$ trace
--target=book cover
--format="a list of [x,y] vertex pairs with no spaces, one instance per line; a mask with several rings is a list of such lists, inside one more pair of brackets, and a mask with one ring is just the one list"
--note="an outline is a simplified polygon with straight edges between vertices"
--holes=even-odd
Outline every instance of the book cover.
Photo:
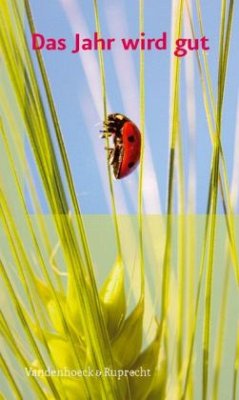
[[119,400],[225,400],[238,398],[239,339],[238,320],[239,247],[238,202],[239,191],[238,62],[238,1],[162,0],[50,0],[2,0],[0,6],[0,301],[1,308],[0,331],[0,399]]

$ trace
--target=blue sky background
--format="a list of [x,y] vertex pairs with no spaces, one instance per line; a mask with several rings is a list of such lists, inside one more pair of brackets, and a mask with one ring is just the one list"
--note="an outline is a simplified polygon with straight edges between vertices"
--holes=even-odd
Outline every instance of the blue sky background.
[[[44,56],[72,170],[78,198],[83,213],[101,214],[110,212],[110,208],[104,142],[98,138],[100,126],[96,126],[103,118],[97,51],[72,54],[67,51],[43,51]],[[168,50],[159,52],[155,50],[145,52],[146,124],[146,146],[144,188],[145,211],[152,214],[166,211],[169,144],[170,64],[173,57],[170,47],[172,2],[168,1],[148,0],[145,4],[145,36],[157,38],[166,30],[168,37]],[[187,96],[185,78],[186,63],[191,59],[194,65],[193,91],[196,103],[195,129],[196,141],[195,161],[196,165],[196,213],[206,213],[211,154],[211,146],[203,104],[202,94],[195,53],[182,59],[181,104],[183,150],[185,165],[186,189],[187,193],[190,173],[190,155],[193,151],[189,138],[187,111]],[[73,43],[73,36],[77,31],[85,37],[92,37],[95,27],[93,1],[79,0],[31,0],[31,4],[37,31],[47,37],[66,38],[68,43]],[[104,52],[109,111],[124,113],[136,123],[139,124],[139,51],[124,51],[117,40],[112,51]],[[239,78],[238,69],[238,61],[239,13],[236,5],[229,65],[224,110],[222,140],[229,177],[232,177],[237,102]],[[137,38],[139,30],[138,22],[139,1],[99,0],[100,19],[103,37],[130,37]],[[220,14],[220,2],[215,0],[201,2],[206,36],[209,38],[210,50],[207,55],[209,62],[214,88],[216,95],[218,49]],[[125,179],[114,182],[118,213],[137,213],[137,172]]]

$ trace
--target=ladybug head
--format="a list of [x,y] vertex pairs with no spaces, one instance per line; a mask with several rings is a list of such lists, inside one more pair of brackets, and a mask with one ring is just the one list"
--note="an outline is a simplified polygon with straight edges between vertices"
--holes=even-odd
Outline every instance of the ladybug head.
[[128,118],[124,115],[120,113],[112,113],[114,114],[110,114],[107,116],[107,120],[109,121],[113,121],[117,123],[123,123],[130,120],[128,119],[130,118]]
[[113,128],[113,131],[116,132],[120,130],[122,130],[121,129],[125,123],[126,122],[130,120],[124,115],[120,113],[112,113],[114,114],[109,114],[107,117],[106,125],[110,128]]

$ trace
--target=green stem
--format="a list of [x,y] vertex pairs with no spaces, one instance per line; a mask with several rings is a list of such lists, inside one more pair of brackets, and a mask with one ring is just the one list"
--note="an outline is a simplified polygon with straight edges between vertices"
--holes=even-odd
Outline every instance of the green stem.
[[[108,178],[109,188],[110,192],[111,204],[113,215],[114,227],[117,246],[118,255],[121,260],[122,258],[122,249],[121,244],[119,227],[117,214],[115,198],[114,191],[112,176],[111,167],[107,158],[107,166]],[[101,83],[102,95],[103,105],[104,121],[108,120],[107,119],[107,97],[105,71],[104,64],[104,60],[103,53],[101,48],[99,48],[98,53],[100,69]],[[100,38],[101,35],[101,30],[100,25],[98,8],[98,4],[97,0],[94,0],[94,8],[95,18],[96,30]],[[107,134],[106,137],[106,147],[109,148],[109,139]]]
[[[140,120],[141,142],[141,149],[140,166],[139,175],[138,198],[138,209],[139,231],[139,237],[140,259],[141,281],[141,296],[144,296],[145,287],[144,274],[144,255],[143,232],[143,183],[144,159],[144,155],[145,129],[145,85],[144,62],[144,51],[140,49]],[[140,0],[139,7],[139,26],[140,32],[144,32],[144,0]]]

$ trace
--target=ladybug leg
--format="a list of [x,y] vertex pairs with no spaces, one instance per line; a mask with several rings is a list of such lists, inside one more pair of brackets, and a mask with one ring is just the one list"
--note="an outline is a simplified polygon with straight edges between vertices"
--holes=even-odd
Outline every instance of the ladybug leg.
[[118,162],[117,161],[119,157],[119,150],[121,150],[117,147],[113,148],[105,148],[108,152],[108,160],[111,166],[112,165],[113,165]]
[[117,145],[112,149],[111,150],[109,160],[111,165],[118,164],[119,158],[121,153],[121,149],[122,147],[118,145]]
[[107,121],[109,122],[103,122],[103,124],[106,129],[115,133],[117,132],[117,127],[114,122]]
[[101,130],[99,131],[103,134],[99,137],[103,138],[110,137],[114,134],[111,132],[106,131],[108,130]]
[[114,158],[114,154],[115,150],[114,148],[105,147],[105,149],[108,153],[108,161],[112,158]]

